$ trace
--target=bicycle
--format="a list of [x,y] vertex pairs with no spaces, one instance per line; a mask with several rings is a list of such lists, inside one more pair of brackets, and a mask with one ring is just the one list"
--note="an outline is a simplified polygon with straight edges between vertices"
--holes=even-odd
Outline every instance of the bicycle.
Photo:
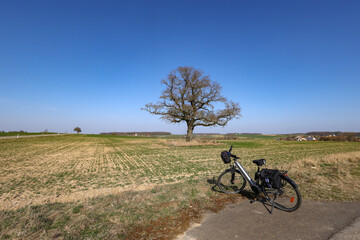
[[[287,176],[287,171],[268,169],[259,170],[266,163],[265,159],[253,160],[253,163],[257,165],[257,171],[255,174],[255,181],[252,179],[243,167],[237,160],[241,159],[235,155],[231,154],[232,147],[227,151],[223,151],[221,154],[222,159],[225,163],[230,165],[230,168],[221,173],[218,178],[217,185],[222,192],[227,193],[240,193],[245,187],[247,181],[257,197],[264,203],[269,202],[272,206],[270,213],[272,213],[274,207],[287,212],[291,212],[296,210],[301,206],[302,198],[297,185],[294,181]],[[231,164],[231,158],[233,158],[233,164]]]

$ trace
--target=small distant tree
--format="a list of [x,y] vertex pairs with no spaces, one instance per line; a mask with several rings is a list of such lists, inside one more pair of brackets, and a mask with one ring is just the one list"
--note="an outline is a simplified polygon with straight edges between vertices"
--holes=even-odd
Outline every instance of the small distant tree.
[[48,130],[46,129],[42,132],[44,133],[48,133]]
[[76,127],[76,129],[75,127],[73,131],[77,132],[78,135],[81,131],[82,131],[80,127]]
[[[142,109],[149,112],[149,113],[161,116],[160,118],[168,121],[174,123],[186,122],[187,126],[187,133],[186,140],[191,142],[193,135],[193,131],[196,126],[202,126],[206,127],[213,126],[224,126],[232,119],[236,117],[240,117],[240,108],[237,102],[228,101],[225,97],[221,95],[221,87],[218,83],[211,81],[209,76],[204,74],[202,70],[186,66],[184,67],[179,67],[170,73],[166,79],[162,80],[162,83],[165,87],[160,97],[160,100],[155,104],[151,103],[147,104]],[[222,102],[225,106],[223,109],[215,110],[215,105]]]

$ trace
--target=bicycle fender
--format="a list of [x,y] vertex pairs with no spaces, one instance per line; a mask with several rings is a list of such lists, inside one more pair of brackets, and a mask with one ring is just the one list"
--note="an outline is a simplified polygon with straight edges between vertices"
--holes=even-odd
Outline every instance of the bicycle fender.
[[230,172],[234,171],[235,173],[235,171],[239,173],[241,174],[239,175],[242,175],[240,171],[237,169],[232,170],[234,169],[228,169],[224,171],[229,172]]
[[298,188],[297,184],[289,177],[287,176],[280,176],[283,177],[285,179],[287,179],[290,183],[291,184],[296,188]]

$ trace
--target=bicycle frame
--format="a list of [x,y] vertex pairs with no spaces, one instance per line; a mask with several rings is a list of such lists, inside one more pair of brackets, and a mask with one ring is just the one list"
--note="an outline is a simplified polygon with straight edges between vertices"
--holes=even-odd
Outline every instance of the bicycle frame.
[[237,168],[240,172],[243,177],[248,181],[251,187],[251,189],[257,193],[262,192],[261,188],[258,185],[249,175],[240,163],[234,159],[234,164],[235,168]]

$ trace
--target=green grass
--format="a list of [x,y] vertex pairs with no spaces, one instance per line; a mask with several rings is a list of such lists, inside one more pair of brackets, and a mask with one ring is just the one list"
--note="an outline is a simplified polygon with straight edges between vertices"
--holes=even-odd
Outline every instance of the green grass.
[[[99,135],[72,135],[41,138],[0,139],[0,217],[0,239],[11,238],[29,238],[46,239],[60,237],[64,239],[95,239],[118,238],[122,239],[151,238],[160,238],[168,235],[164,228],[173,229],[175,233],[185,228],[190,219],[198,217],[198,211],[213,209],[219,201],[240,196],[222,194],[216,191],[213,180],[229,166],[223,164],[219,154],[233,145],[233,153],[240,157],[241,163],[252,177],[256,169],[251,160],[262,158],[267,159],[267,168],[289,169],[289,175],[299,186],[304,199],[346,200],[347,201],[360,200],[360,159],[351,153],[360,151],[360,144],[355,142],[289,142],[263,138],[236,140],[220,140],[192,146],[183,145],[179,146],[168,144],[169,138],[147,138]],[[348,191],[347,187],[337,184],[339,177],[343,177],[342,182],[350,182],[355,191]],[[339,153],[350,159],[337,158]]]

